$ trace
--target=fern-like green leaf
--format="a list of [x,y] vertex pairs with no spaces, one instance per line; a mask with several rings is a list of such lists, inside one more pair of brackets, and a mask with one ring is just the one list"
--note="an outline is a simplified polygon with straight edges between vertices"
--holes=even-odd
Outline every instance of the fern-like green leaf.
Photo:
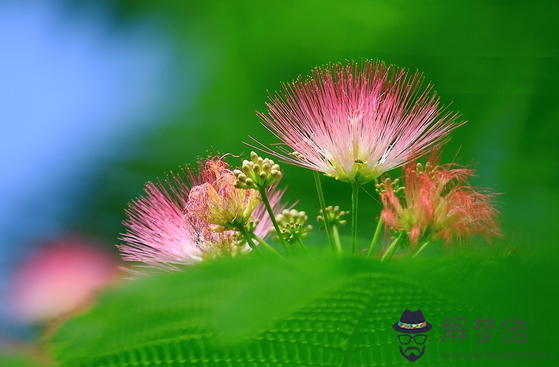
[[[504,318],[528,318],[531,341],[537,339],[536,323],[541,321],[532,315],[514,313],[523,310],[507,304],[509,300],[498,293],[499,299],[487,300],[488,295],[513,281],[521,282],[522,274],[511,274],[518,264],[514,260],[483,262],[479,259],[434,259],[403,261],[387,265],[371,260],[356,258],[324,258],[316,261],[306,258],[273,261],[254,258],[235,260],[222,260],[170,274],[152,275],[108,292],[93,310],[68,322],[52,340],[53,350],[64,367],[199,366],[217,367],[258,366],[407,366],[410,362],[401,356],[397,334],[392,327],[406,308],[413,310],[420,309],[434,328],[428,332],[427,352],[413,365],[436,366],[471,365],[471,361],[461,359],[449,360],[442,353],[463,353],[507,351],[500,333],[484,346],[474,343],[476,333],[468,323],[469,337],[462,342],[441,342],[444,330],[440,325],[448,318],[464,317],[471,322],[478,317],[495,319],[498,326]],[[546,348],[536,344],[514,344],[515,351]],[[492,360],[486,360],[485,365],[499,364]],[[477,294],[472,292],[477,287],[485,287]]]

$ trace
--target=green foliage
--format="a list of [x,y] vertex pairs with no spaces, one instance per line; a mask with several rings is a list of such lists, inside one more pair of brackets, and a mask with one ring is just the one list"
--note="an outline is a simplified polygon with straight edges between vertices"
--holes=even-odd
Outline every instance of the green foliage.
[[[466,361],[442,359],[440,353],[479,351],[517,351],[550,352],[554,345],[545,344],[545,313],[552,307],[541,300],[549,292],[557,292],[557,286],[546,279],[527,278],[526,274],[534,274],[532,267],[512,257],[491,260],[479,258],[432,259],[396,262],[388,265],[360,258],[339,259],[324,257],[318,261],[302,258],[272,261],[255,258],[217,261],[174,273],[152,275],[129,283],[105,294],[96,308],[64,325],[52,341],[53,350],[63,367],[138,366],[398,366],[410,363],[400,355],[398,340],[392,327],[405,309],[420,309],[433,327],[429,334],[426,352],[414,365],[468,365]],[[470,321],[491,316],[499,327],[505,318],[527,319],[530,342],[525,344],[503,344],[500,330],[486,346],[474,345],[475,332],[471,331],[464,343],[441,343],[442,329],[439,325],[447,318],[465,317]],[[519,288],[516,293],[508,285],[516,283]],[[540,282],[540,287],[529,289],[534,282]]]
[[36,355],[26,355],[22,353],[25,351],[21,351],[6,353],[0,352],[0,366],[5,367],[58,367],[47,358]]

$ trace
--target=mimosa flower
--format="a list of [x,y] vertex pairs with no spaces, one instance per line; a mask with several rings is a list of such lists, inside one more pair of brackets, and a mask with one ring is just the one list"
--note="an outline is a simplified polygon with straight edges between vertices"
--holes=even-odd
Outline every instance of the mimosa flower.
[[203,220],[213,225],[213,229],[217,231],[222,231],[234,229],[239,225],[245,226],[251,218],[252,213],[260,202],[259,194],[257,190],[253,189],[242,190],[235,187],[236,177],[223,161],[207,161],[205,171],[212,176],[212,179],[205,182],[192,188],[189,194],[188,200],[185,206],[185,218],[188,220]]
[[493,206],[493,199],[495,194],[477,191],[467,184],[467,179],[475,175],[473,170],[464,168],[453,168],[453,164],[439,165],[438,156],[435,152],[425,165],[412,163],[404,167],[405,187],[400,187],[398,180],[385,179],[377,186],[384,206],[381,216],[388,227],[407,232],[410,244],[415,245],[422,241],[433,241],[442,240],[447,244],[471,235],[479,235],[488,240],[494,236],[500,236],[498,219],[499,213]]
[[304,81],[301,77],[290,84],[282,84],[283,90],[270,98],[268,114],[258,114],[270,131],[290,149],[283,147],[277,152],[263,147],[267,153],[281,158],[288,163],[318,171],[345,182],[364,184],[379,177],[383,173],[400,166],[424,154],[443,141],[452,130],[463,123],[455,123],[459,115],[445,111],[431,85],[422,88],[423,75],[416,72],[412,76],[404,70],[376,61],[365,61],[360,71],[356,62],[340,63],[314,69],[311,77]]
[[[126,233],[120,238],[127,245],[118,245],[123,260],[143,262],[149,266],[166,270],[177,270],[176,264],[192,264],[202,260],[201,241],[194,237],[191,230],[185,228],[183,209],[187,202],[190,189],[184,180],[189,171],[183,171],[181,176],[172,174],[166,177],[165,182],[147,183],[145,189],[146,196],[140,197],[130,203],[126,213],[128,218],[123,224],[128,228]],[[208,224],[200,223],[199,231],[203,231],[203,226]],[[214,243],[213,238],[209,243]],[[217,243],[220,239],[215,239]]]
[[51,320],[64,314],[73,314],[83,311],[93,304],[99,291],[106,287],[116,279],[118,274],[117,261],[106,252],[100,244],[79,236],[61,238],[45,243],[25,261],[17,272],[12,284],[13,288],[9,298],[15,315],[25,321],[44,321]]
[[[270,220],[259,199],[256,190],[242,190],[234,188],[235,177],[224,161],[215,158],[199,162],[198,173],[191,169],[183,169],[179,175],[171,174],[162,182],[148,183],[145,188],[146,196],[137,199],[131,203],[127,212],[128,220],[123,223],[129,230],[120,238],[127,244],[118,246],[124,260],[143,262],[149,266],[166,270],[178,270],[177,265],[190,265],[205,259],[227,254],[234,255],[251,249],[248,245],[240,246],[239,235],[232,224],[246,224],[250,221],[258,223],[254,232],[261,237],[266,235]],[[279,202],[285,190],[273,190],[269,196],[275,212],[279,213],[285,207]]]

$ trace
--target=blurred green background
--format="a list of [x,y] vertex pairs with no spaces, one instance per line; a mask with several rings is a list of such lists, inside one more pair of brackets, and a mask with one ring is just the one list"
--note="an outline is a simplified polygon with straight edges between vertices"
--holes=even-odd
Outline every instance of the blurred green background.
[[[115,25],[143,17],[153,18],[161,25],[177,50],[177,68],[188,65],[186,72],[206,75],[205,80],[185,106],[135,141],[133,158],[108,166],[98,177],[90,196],[90,205],[77,217],[76,225],[114,239],[122,229],[123,208],[130,199],[140,193],[144,182],[205,155],[207,151],[248,155],[250,148],[242,144],[250,135],[265,143],[274,141],[255,115],[255,111],[264,111],[268,92],[278,91],[280,81],[289,82],[301,75],[306,76],[314,66],[346,60],[377,59],[412,70],[418,69],[433,83],[444,104],[452,103],[451,109],[462,113],[468,123],[454,132],[445,150],[445,158],[463,164],[474,164],[479,176],[472,183],[503,194],[498,197],[505,235],[504,241],[531,252],[535,244],[555,247],[555,229],[559,196],[555,179],[559,173],[559,28],[557,24],[559,5],[558,1],[351,1],[347,2],[300,0],[296,1],[125,1],[106,3],[119,9]],[[285,166],[284,184],[289,186],[288,196],[291,200],[302,199],[298,207],[313,213],[318,206],[310,171]],[[379,207],[372,198],[362,194],[360,235],[370,237]],[[324,179],[327,202],[350,209],[348,186],[330,179]],[[177,87],[178,96],[190,86]],[[366,188],[374,194],[372,185]],[[230,159],[235,165],[240,160]]]
[[[354,0],[350,1],[289,0],[281,1],[229,0],[201,1],[103,1],[82,0],[45,2],[57,4],[59,23],[72,23],[77,15],[92,12],[103,15],[90,23],[103,29],[105,40],[120,38],[120,46],[111,45],[110,53],[127,46],[124,34],[132,28],[146,27],[132,42],[165,45],[168,49],[166,62],[158,64],[161,69],[155,90],[141,84],[139,90],[161,100],[146,112],[141,107],[136,115],[121,117],[110,124],[124,127],[116,143],[119,147],[90,169],[89,174],[66,184],[79,188],[77,195],[57,198],[74,204],[55,231],[39,232],[36,227],[19,224],[31,236],[24,241],[26,246],[65,232],[78,232],[103,240],[116,255],[113,245],[123,230],[124,211],[128,202],[143,192],[144,184],[210,153],[231,153],[243,157],[227,159],[235,165],[252,150],[245,145],[249,135],[264,143],[275,142],[256,117],[255,111],[264,111],[268,93],[278,90],[281,82],[289,82],[323,64],[348,60],[374,59],[424,73],[426,80],[433,83],[443,102],[469,122],[452,133],[452,139],[445,149],[444,158],[463,164],[474,164],[478,175],[471,183],[500,193],[498,206],[502,213],[504,239],[486,251],[513,251],[527,258],[534,253],[557,257],[557,210],[559,203],[559,107],[559,2],[553,0],[521,1],[472,0],[467,2],[455,1]],[[311,172],[284,165],[287,198],[314,217],[318,204]],[[373,197],[361,196],[359,234],[364,248],[372,235],[380,207]],[[350,209],[350,186],[325,178],[323,182],[327,203]],[[131,59],[126,62],[139,76],[144,74],[142,59]],[[5,240],[1,245],[9,252],[16,252],[24,242]],[[17,153],[2,158],[25,168],[26,162]],[[556,267],[542,267],[538,279],[545,275],[552,279],[557,275]],[[38,209],[29,204],[20,210],[23,217]],[[122,94],[139,92],[132,76],[129,88]],[[11,120],[4,115],[2,129],[9,127]],[[441,249],[433,247],[427,255],[439,254]],[[7,180],[15,174],[4,171]],[[374,195],[374,186],[364,187]],[[549,304],[558,304],[551,294]],[[52,93],[64,93],[55,87]],[[75,126],[85,123],[76,119]],[[87,84],[77,86],[87,90]]]

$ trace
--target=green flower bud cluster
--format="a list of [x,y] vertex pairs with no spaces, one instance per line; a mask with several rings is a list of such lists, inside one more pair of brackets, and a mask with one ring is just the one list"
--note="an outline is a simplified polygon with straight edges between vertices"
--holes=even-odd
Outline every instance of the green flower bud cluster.
[[233,171],[234,174],[237,180],[234,184],[235,187],[242,189],[251,189],[266,188],[277,182],[282,176],[280,166],[268,158],[264,159],[258,156],[254,151],[250,153],[251,161],[243,160],[241,170],[237,169]]
[[[340,206],[329,206],[325,208],[326,210],[326,219],[333,226],[338,228],[346,224],[348,221],[341,219],[346,215],[350,213],[349,211],[340,211]],[[325,220],[322,210],[320,210],[320,215],[316,218],[320,222],[324,222]]]
[[[281,236],[285,239],[286,242],[291,243],[295,242],[297,238],[304,239],[308,237],[308,233],[312,231],[313,227],[309,225],[304,226],[308,219],[308,217],[304,211],[298,211],[294,209],[289,210],[285,209],[281,214],[276,216],[277,221],[281,232]],[[277,235],[271,239],[277,242],[280,240],[274,227],[273,226],[270,230],[270,233]]]

